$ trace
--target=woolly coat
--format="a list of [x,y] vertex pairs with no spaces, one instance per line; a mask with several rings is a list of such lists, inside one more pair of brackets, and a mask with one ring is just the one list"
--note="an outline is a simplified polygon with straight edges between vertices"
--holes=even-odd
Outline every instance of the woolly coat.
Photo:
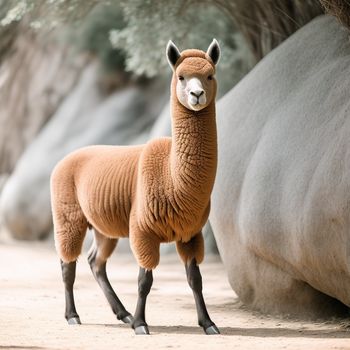
[[138,146],[91,146],[80,149],[70,154],[57,164],[51,176],[51,196],[56,248],[62,260],[67,262],[76,260],[81,251],[83,239],[89,224],[97,231],[110,238],[129,237],[132,250],[140,266],[149,269],[155,268],[159,261],[159,245],[163,242],[176,241],[178,251],[183,261],[187,262],[193,258],[199,263],[203,260],[204,248],[201,230],[208,218],[210,207],[210,197],[214,182],[217,164],[217,146],[215,108],[216,82],[212,100],[208,106],[199,111],[192,111],[184,107],[178,100],[176,94],[177,75],[185,73],[198,75],[215,73],[215,67],[209,56],[202,51],[196,50],[185,50],[181,55],[175,67],[171,86],[172,120],[172,138],[160,138]]

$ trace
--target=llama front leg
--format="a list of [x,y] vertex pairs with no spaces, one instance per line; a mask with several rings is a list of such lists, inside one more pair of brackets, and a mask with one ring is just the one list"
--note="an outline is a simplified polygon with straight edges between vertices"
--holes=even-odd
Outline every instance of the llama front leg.
[[65,288],[65,304],[66,302],[65,311],[65,317],[68,323],[68,324],[72,325],[77,324],[82,324],[76,310],[75,306],[73,290],[76,272],[76,261],[66,263],[61,260],[62,276]]
[[198,317],[198,323],[204,330],[206,334],[211,335],[216,334],[220,334],[219,330],[212,320],[211,320],[207,311],[205,303],[202,292],[202,277],[198,266],[195,259],[185,265],[186,269],[187,277],[188,282],[193,292],[194,297],[196,305]]
[[207,310],[202,292],[202,278],[199,267],[197,263],[202,262],[204,253],[204,243],[202,233],[199,233],[188,242],[185,243],[181,242],[177,242],[177,249],[180,256],[184,262],[187,276],[188,283],[193,292],[198,316],[198,323],[204,330],[207,335],[220,334],[219,330],[211,319]]
[[152,270],[147,270],[141,267],[140,266],[138,281],[138,299],[134,317],[133,327],[135,331],[135,334],[149,334],[148,326],[146,322],[145,315],[146,300],[152,286],[153,282],[153,275]]
[[132,250],[138,262],[140,267],[138,279],[138,299],[134,317],[134,321],[132,325],[136,334],[149,334],[149,331],[145,316],[146,299],[151,289],[153,282],[153,277],[152,270],[159,264],[159,253],[160,241],[155,236],[143,232],[134,228],[130,234],[130,242]]

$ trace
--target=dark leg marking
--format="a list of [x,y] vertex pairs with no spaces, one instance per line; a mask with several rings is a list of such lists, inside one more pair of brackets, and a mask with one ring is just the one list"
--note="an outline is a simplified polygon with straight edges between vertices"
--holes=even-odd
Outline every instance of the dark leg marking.
[[198,324],[204,329],[205,333],[210,335],[215,334],[220,334],[219,330],[214,323],[210,318],[208,313],[206,307],[202,292],[202,277],[198,266],[195,259],[190,260],[192,261],[185,265],[188,283],[191,288],[193,292],[194,297],[197,311],[198,319]]
[[98,247],[92,251],[88,257],[88,261],[93,274],[95,279],[98,283],[102,290],[106,298],[118,320],[121,320],[125,323],[131,324],[133,320],[132,315],[127,311],[122,303],[114,291],[108,279],[106,271],[106,261],[99,261],[96,257]]
[[69,325],[78,324],[82,324],[76,310],[75,306],[73,290],[76,272],[76,261],[68,263],[64,263],[61,259],[62,276],[65,288],[65,301],[66,305],[65,312],[65,317]]
[[138,282],[138,299],[135,313],[134,317],[134,321],[132,325],[135,331],[135,334],[149,334],[149,330],[145,318],[145,314],[146,300],[149,293],[151,289],[153,282],[153,277],[152,270],[148,271],[141,267],[139,271]]

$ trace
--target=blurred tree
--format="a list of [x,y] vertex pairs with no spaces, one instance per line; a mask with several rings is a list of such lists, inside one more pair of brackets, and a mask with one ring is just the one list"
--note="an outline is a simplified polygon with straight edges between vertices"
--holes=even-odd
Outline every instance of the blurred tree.
[[234,22],[247,41],[257,61],[263,57],[296,31],[315,17],[323,13],[323,12],[318,0],[237,0],[232,1],[228,0],[211,0],[215,4],[225,12]]
[[123,51],[113,48],[109,40],[109,33],[111,29],[115,28],[119,30],[123,29],[126,25],[121,7],[117,4],[111,4],[101,2],[102,3],[94,7],[83,21],[75,22],[72,23],[70,29],[68,30],[69,38],[73,33],[73,37],[69,41],[73,43],[78,50],[92,53],[96,55],[102,63],[104,69],[108,71],[125,71],[125,55]]
[[113,47],[109,39],[109,31],[113,28],[123,29],[126,24],[124,20],[122,9],[117,3],[110,4],[106,2],[102,2],[91,10],[84,20],[70,23],[66,32],[66,41],[72,44],[76,51],[81,52],[89,52],[90,55],[95,57],[100,62],[101,76],[100,84],[104,91],[112,91],[121,86],[126,84],[129,80],[141,80],[135,79],[135,75],[130,72],[126,72],[125,67],[125,54],[124,50]]
[[144,74],[151,77],[170,72],[165,56],[165,47],[170,38],[182,49],[193,47],[206,50],[214,36],[218,39],[225,53],[222,57],[219,67],[219,75],[221,92],[225,92],[244,76],[253,65],[253,60],[248,48],[242,37],[237,31],[231,19],[227,16],[216,6],[205,4],[196,6],[190,1],[177,1],[165,0],[161,2],[157,1],[130,0],[121,2],[128,25],[122,30],[115,29],[110,32],[110,39],[114,46],[126,50],[127,54],[126,69],[139,74]]
[[184,47],[198,47],[204,49],[213,36],[217,36],[224,49],[222,68],[226,72],[225,76],[234,84],[233,70],[245,70],[249,56],[244,46],[248,45],[256,61],[260,59],[295,31],[316,16],[322,13],[322,8],[317,0],[282,0],[278,1],[268,0],[208,0],[200,2],[196,0],[180,0],[176,1],[168,0],[159,1],[149,0],[121,0],[127,22],[126,29],[111,31],[111,39],[114,45],[125,49],[128,55],[127,68],[138,73],[145,73],[151,76],[156,75],[166,63],[164,57],[164,48],[170,37]]
[[92,8],[102,2],[98,0],[0,0],[0,10],[2,6],[5,10],[5,15],[1,17],[0,25],[3,27],[15,22],[20,22],[23,18],[30,19],[29,24],[32,28],[38,29],[44,27],[52,29],[56,28],[62,25],[62,23],[73,22],[82,19],[89,13]]
[[344,25],[349,29],[350,29],[350,4],[349,0],[320,0],[321,3],[325,9],[327,13],[328,13],[334,16]]

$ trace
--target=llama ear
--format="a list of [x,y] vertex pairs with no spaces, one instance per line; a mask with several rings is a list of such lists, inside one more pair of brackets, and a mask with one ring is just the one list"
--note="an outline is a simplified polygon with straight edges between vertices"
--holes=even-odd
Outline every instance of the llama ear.
[[220,58],[221,50],[220,52],[220,47],[218,41],[214,38],[207,51],[207,53],[212,60],[215,65],[217,64]]
[[169,41],[166,48],[166,54],[169,64],[173,69],[177,61],[181,55],[178,49],[174,43],[170,40]]

